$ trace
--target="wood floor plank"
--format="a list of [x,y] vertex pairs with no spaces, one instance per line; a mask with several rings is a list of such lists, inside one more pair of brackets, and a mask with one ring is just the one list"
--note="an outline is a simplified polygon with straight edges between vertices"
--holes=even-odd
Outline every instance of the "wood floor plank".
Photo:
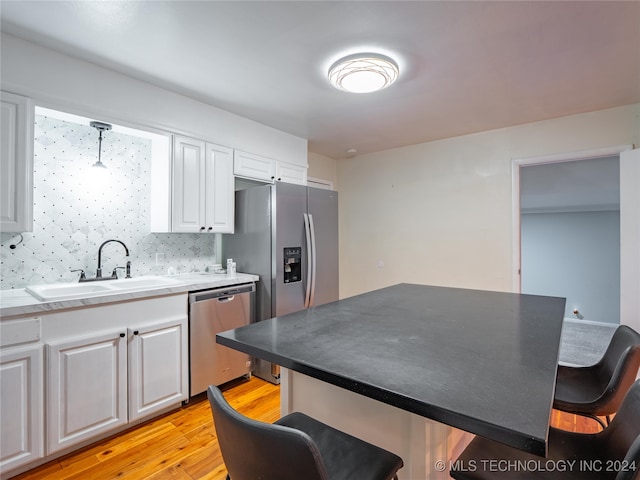
[[61,471],[62,467],[58,461],[55,460],[35,468],[24,474],[17,476],[12,479],[20,479],[24,478],[35,479],[53,479],[55,474],[59,471]]
[[[131,429],[111,438],[103,440],[17,476],[12,480],[112,480],[118,478],[138,480],[225,480],[226,472],[217,441],[211,411],[205,395],[200,395],[184,407]],[[279,387],[254,377],[247,381],[239,382],[224,390],[224,396],[244,414],[258,420],[272,422],[279,417]]]
[[596,433],[602,430],[599,424],[593,419],[557,410],[552,410],[551,420],[550,423],[553,427],[568,431],[579,433]]
[[[195,479],[200,479],[208,477],[214,471],[226,471],[219,447],[217,441],[215,441],[194,452],[190,455],[181,460],[181,465],[190,476]],[[224,479],[225,474],[220,478]]]
[[39,478],[45,478],[48,480],[64,480],[73,475],[79,474],[99,468],[99,462],[94,455],[89,457],[80,457],[78,460],[67,466],[60,465],[60,469],[52,473],[42,477],[36,477]]
[[105,462],[123,453],[125,453],[144,445],[147,445],[155,439],[159,441],[170,436],[177,434],[175,426],[169,422],[153,426],[149,425],[145,428],[136,431],[136,435],[115,438],[102,450],[96,453],[96,457],[99,462]]

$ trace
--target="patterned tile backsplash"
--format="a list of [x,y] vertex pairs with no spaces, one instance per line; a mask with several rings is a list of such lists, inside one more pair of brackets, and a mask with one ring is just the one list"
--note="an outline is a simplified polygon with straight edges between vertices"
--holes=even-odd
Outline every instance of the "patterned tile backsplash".
[[[107,239],[119,239],[129,247],[133,277],[148,274],[165,274],[171,266],[177,273],[200,270],[215,262],[215,235],[199,234],[166,234],[150,233],[150,190],[151,140],[109,131],[103,133],[102,160],[112,174],[110,184],[99,186],[88,179],[98,155],[98,132],[91,126],[78,124],[36,114],[34,152],[34,232],[23,233],[24,241],[13,250],[8,247],[19,240],[19,235],[7,233],[0,234],[0,290],[19,288],[29,285],[78,280],[79,273],[71,269],[83,269],[88,277],[95,276],[99,246]],[[108,276],[116,266],[124,266],[126,262],[122,245],[111,243],[104,247],[102,256],[103,276]],[[156,266],[156,253],[164,253],[165,263],[161,266]]]

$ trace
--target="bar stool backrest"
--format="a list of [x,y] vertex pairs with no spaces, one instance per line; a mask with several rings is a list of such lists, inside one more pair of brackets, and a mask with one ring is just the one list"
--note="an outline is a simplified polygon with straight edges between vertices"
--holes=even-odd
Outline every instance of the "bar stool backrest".
[[593,367],[596,374],[601,380],[606,392],[606,404],[618,405],[622,402],[628,390],[635,380],[640,366],[640,334],[626,325],[620,325],[616,330],[602,359]]
[[625,463],[631,468],[621,468],[615,480],[633,480],[640,479],[640,380],[637,380],[631,387],[617,413],[605,430],[597,434],[601,443],[609,452],[608,458],[625,458],[620,467],[625,467]]
[[214,386],[209,386],[207,393],[212,410],[216,432],[223,459],[231,480],[329,480],[319,451],[313,440],[305,433],[295,429],[279,425],[260,422],[249,418],[239,413],[229,405],[219,389]]

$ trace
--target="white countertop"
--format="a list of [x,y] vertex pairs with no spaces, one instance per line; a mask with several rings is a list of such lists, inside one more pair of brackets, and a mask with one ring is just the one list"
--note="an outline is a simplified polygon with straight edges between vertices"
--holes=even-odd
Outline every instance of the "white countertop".
[[136,291],[89,294],[83,298],[52,301],[40,301],[27,292],[24,288],[0,291],[0,318],[4,319],[17,316],[51,312],[63,309],[88,306],[147,298],[164,295],[177,294],[206,289],[223,287],[258,281],[259,276],[251,274],[237,273],[229,275],[221,274],[188,273],[167,277],[179,283]]

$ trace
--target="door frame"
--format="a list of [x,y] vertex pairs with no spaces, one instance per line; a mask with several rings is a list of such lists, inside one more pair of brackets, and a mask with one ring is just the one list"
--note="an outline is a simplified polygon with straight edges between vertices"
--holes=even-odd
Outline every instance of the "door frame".
[[528,166],[586,160],[594,158],[618,155],[623,152],[633,149],[633,145],[629,144],[572,152],[521,158],[514,158],[511,163],[512,175],[512,291],[516,293],[521,293],[521,220],[520,189],[521,167]]

